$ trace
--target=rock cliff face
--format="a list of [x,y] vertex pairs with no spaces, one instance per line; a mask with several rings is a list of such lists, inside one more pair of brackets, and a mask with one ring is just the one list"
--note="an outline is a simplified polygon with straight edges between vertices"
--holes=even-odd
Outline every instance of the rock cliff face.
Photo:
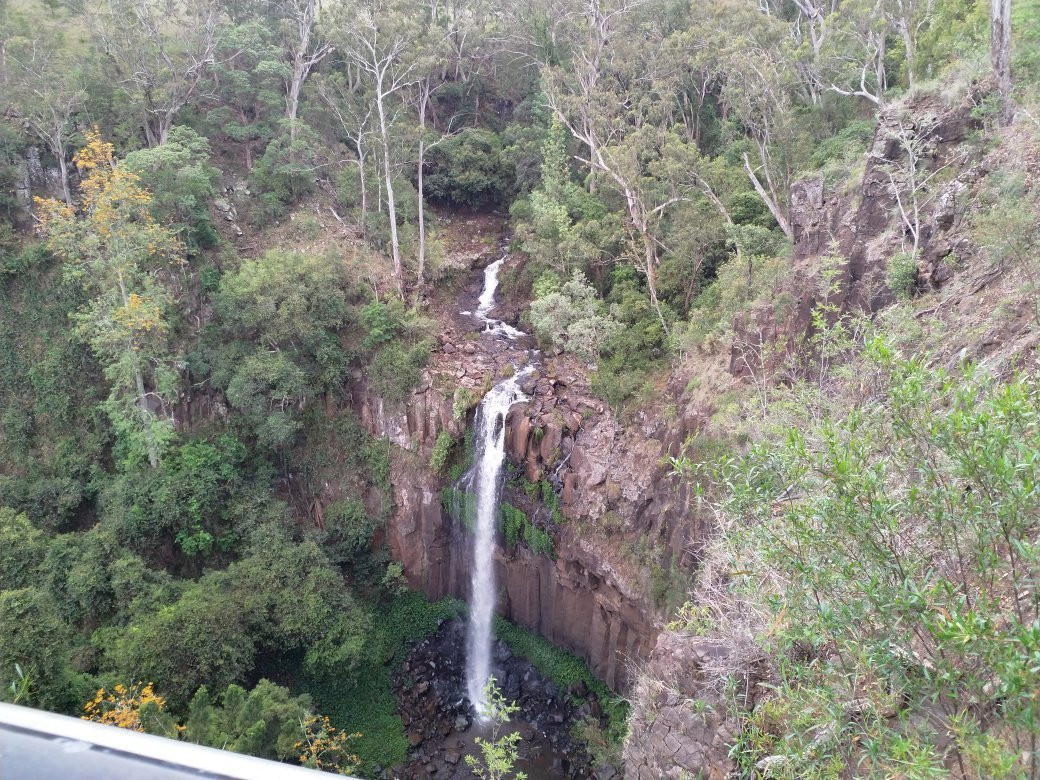
[[[649,566],[691,568],[701,528],[691,521],[690,493],[669,476],[662,457],[675,453],[691,427],[647,412],[626,427],[617,422],[605,404],[589,392],[586,367],[567,358],[538,356],[535,373],[523,384],[531,402],[515,406],[507,419],[506,449],[514,474],[552,488],[559,512],[553,521],[549,508],[508,487],[506,500],[525,508],[538,523],[553,530],[556,559],[530,553],[524,546],[497,554],[501,614],[585,659],[594,673],[617,692],[628,688],[633,663],[647,659],[662,627],[648,588]],[[443,329],[422,385],[400,406],[390,407],[357,376],[353,404],[362,424],[374,435],[387,436],[394,445],[391,465],[392,505],[386,538],[394,558],[402,563],[409,582],[434,599],[446,596],[468,598],[470,539],[441,503],[446,479],[429,468],[430,455],[441,431],[461,441],[472,415],[456,417],[462,399],[478,400],[495,378],[529,362],[532,344],[519,341],[507,348],[479,333],[470,317],[452,313],[472,306],[480,273],[473,273],[474,281],[439,323]],[[487,252],[473,263],[478,269],[495,258]]]
[[[796,349],[798,340],[812,331],[812,310],[822,302],[832,304],[843,313],[857,308],[874,314],[895,299],[885,282],[890,258],[900,252],[910,250],[917,241],[919,289],[936,289],[954,276],[948,260],[955,257],[961,262],[971,257],[975,250],[958,230],[980,171],[963,144],[980,125],[971,113],[977,94],[950,109],[939,97],[925,97],[908,106],[899,103],[881,114],[867,158],[861,183],[852,191],[826,187],[820,176],[797,181],[791,191],[791,221],[794,241],[792,278],[801,280],[794,290],[794,304],[779,317],[772,306],[746,312],[737,318],[730,359],[731,374],[748,377],[758,368],[748,359],[768,351],[774,364]],[[903,196],[908,213],[906,222],[899,215],[899,206],[892,192],[892,176],[905,183],[912,167],[918,184],[949,171],[943,185]],[[821,258],[831,256],[836,262],[832,290],[825,294],[818,283]],[[920,215],[914,219],[911,198],[917,197]],[[782,349],[760,350],[763,344],[781,345]],[[917,159],[912,166],[909,149]]]
[[[507,455],[532,483],[547,479],[559,492],[559,503],[564,519],[555,532],[556,560],[519,547],[513,552],[499,550],[497,575],[501,590],[500,613],[585,659],[596,674],[615,690],[625,689],[631,662],[648,657],[659,631],[655,609],[645,595],[644,572],[618,551],[619,541],[627,536],[672,533],[666,517],[684,513],[687,497],[673,490],[659,462],[667,447],[661,431],[649,430],[648,435],[622,431],[601,402],[592,399],[573,374],[560,373],[549,361],[523,389],[532,396],[531,403],[515,407],[507,422]],[[469,596],[470,538],[441,503],[445,479],[427,466],[432,448],[442,430],[461,439],[469,420],[454,417],[455,389],[464,388],[474,397],[509,363],[524,364],[527,350],[484,351],[478,339],[465,339],[461,348],[447,340],[432,362],[427,381],[401,407],[392,408],[364,388],[355,394],[355,408],[364,426],[374,435],[387,436],[395,446],[391,463],[392,505],[386,540],[410,582],[432,598]],[[598,521],[613,512],[613,533],[603,533]],[[683,539],[676,539],[677,549],[684,550]]]
[[[638,703],[630,723],[630,732],[640,737],[629,740],[625,754],[626,777],[641,780],[675,779],[698,777],[707,780],[723,780],[736,768],[729,755],[730,744],[739,731],[739,725],[735,719],[726,715],[726,708],[721,705],[723,693],[710,687],[700,673],[706,663],[716,662],[730,651],[724,644],[681,634],[665,632],[661,637],[649,661],[647,674],[642,675],[633,696]],[[743,693],[750,693],[752,678],[741,680]]]

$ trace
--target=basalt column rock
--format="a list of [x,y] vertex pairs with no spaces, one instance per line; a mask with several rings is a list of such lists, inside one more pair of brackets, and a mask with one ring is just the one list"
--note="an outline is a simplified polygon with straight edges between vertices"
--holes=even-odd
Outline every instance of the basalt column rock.
[[[534,555],[522,547],[510,552],[500,551],[496,559],[498,580],[503,595],[499,602],[499,613],[583,658],[597,676],[613,689],[621,692],[630,682],[630,662],[644,659],[653,647],[659,630],[653,609],[636,586],[637,572],[617,555],[615,539],[582,534],[566,524],[556,532],[556,559]],[[443,476],[431,472],[429,458],[438,434],[445,429],[460,439],[465,432],[465,421],[453,418],[451,397],[429,382],[398,408],[362,388],[354,392],[354,410],[370,434],[387,437],[391,443],[391,505],[385,539],[395,560],[399,561],[410,584],[435,599],[451,596],[465,600],[469,597],[469,543],[464,531],[442,504]],[[581,441],[569,466],[571,508],[586,518],[606,509],[609,495],[622,502],[625,491],[635,496],[647,487],[643,480],[633,480],[629,490],[612,481],[608,491],[607,470],[619,481],[624,475],[602,463],[616,457],[612,441],[592,432],[574,438],[566,415],[561,413],[557,424],[536,435],[523,407],[515,407],[507,422],[507,450],[531,452],[535,479],[541,479],[559,453]],[[635,452],[618,461],[617,470],[632,472],[636,461],[648,462],[646,452]],[[589,490],[589,476],[575,469],[573,463],[588,465],[594,490]],[[633,523],[639,520],[635,507],[623,510]],[[657,457],[661,445],[656,442],[653,457]]]

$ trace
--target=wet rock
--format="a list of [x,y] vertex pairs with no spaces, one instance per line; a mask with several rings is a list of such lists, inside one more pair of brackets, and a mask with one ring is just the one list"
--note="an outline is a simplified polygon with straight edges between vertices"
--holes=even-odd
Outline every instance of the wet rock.
[[[465,623],[459,619],[445,622],[431,638],[416,645],[402,664],[400,676],[394,683],[400,717],[409,721],[409,741],[414,749],[408,762],[391,770],[395,778],[451,778],[455,780],[472,780],[462,758],[476,750],[469,733],[476,728],[471,717],[473,711],[466,697],[465,670]],[[527,661],[514,655],[499,641],[494,648],[496,676],[505,681],[506,697],[519,703],[520,711],[511,719],[521,737],[521,754],[544,756],[556,769],[545,775],[549,763],[543,764],[537,776],[558,778],[562,780],[586,780],[593,776],[591,759],[581,744],[576,743],[571,733],[578,709],[565,693],[546,698],[546,690],[557,690]],[[424,684],[427,688],[424,695],[417,692]],[[534,694],[519,695],[524,690]]]

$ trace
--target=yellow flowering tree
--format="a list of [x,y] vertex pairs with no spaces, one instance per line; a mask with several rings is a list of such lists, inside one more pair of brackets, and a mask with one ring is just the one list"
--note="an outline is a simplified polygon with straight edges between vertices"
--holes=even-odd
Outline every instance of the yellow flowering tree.
[[350,750],[350,742],[360,737],[359,733],[348,734],[337,729],[332,725],[328,716],[311,716],[301,723],[303,738],[295,744],[299,752],[298,759],[302,765],[319,770],[349,775],[357,769],[360,758]]
[[110,691],[103,688],[98,690],[94,698],[85,704],[82,719],[131,730],[167,736],[176,736],[179,730],[172,717],[165,712],[166,702],[164,698],[155,693],[152,683],[135,683],[128,686],[119,683]]
[[79,210],[55,199],[36,199],[40,229],[49,249],[65,261],[65,276],[93,293],[90,303],[76,315],[78,330],[102,362],[112,389],[106,407],[130,455],[143,451],[153,467],[157,465],[163,442],[171,429],[167,414],[167,399],[175,387],[176,373],[170,368],[166,344],[167,326],[163,313],[170,298],[162,280],[183,260],[183,249],[171,229],[156,222],[151,213],[152,196],[136,175],[114,158],[113,148],[95,129],[86,133],[86,145],[73,157],[83,177]]

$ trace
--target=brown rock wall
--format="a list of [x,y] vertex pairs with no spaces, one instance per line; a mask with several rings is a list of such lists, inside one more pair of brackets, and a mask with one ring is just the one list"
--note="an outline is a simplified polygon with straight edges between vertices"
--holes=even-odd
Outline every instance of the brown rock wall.
[[[511,553],[499,552],[497,577],[502,595],[499,608],[502,615],[583,658],[597,676],[618,692],[630,682],[630,662],[645,659],[654,646],[659,629],[654,611],[637,586],[637,573],[616,555],[616,540],[581,532],[578,526],[563,525],[556,534],[556,560],[534,555],[522,547]],[[431,473],[427,465],[431,449],[441,429],[462,436],[466,422],[453,419],[451,397],[429,383],[398,410],[391,407],[369,392],[355,392],[355,412],[372,435],[387,436],[395,446],[391,460],[392,507],[385,537],[393,558],[402,563],[407,580],[433,600],[448,596],[469,598],[469,538],[441,505],[442,478]],[[511,453],[524,452],[519,462],[533,467],[540,479],[566,448],[578,456],[565,472],[572,485],[564,511],[587,519],[623,501],[622,493],[608,490],[607,474],[634,479],[629,495],[638,497],[652,480],[648,475],[636,478],[636,462],[648,463],[645,450],[628,453],[613,442],[618,433],[612,422],[591,430],[578,428],[576,437],[563,415],[549,422],[536,437],[534,421],[522,406],[515,408],[507,422],[507,444]],[[633,519],[639,515],[634,509],[625,513]]]

